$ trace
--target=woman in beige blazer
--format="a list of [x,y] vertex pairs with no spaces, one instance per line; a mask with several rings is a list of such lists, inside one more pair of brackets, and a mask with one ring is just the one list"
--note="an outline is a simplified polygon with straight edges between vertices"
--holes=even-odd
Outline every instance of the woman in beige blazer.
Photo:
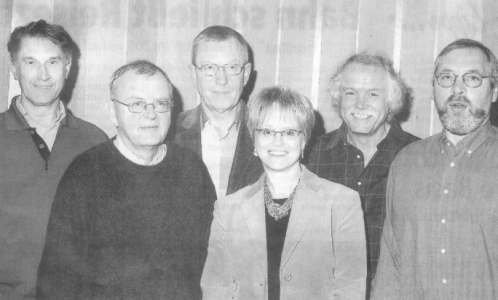
[[212,300],[235,299],[287,300],[328,299],[365,299],[366,255],[364,225],[359,196],[356,192],[344,186],[318,177],[309,171],[300,162],[305,145],[309,138],[314,124],[314,111],[309,101],[298,93],[282,87],[272,87],[263,90],[248,103],[248,127],[255,146],[254,154],[260,158],[265,171],[258,181],[215,203],[214,218],[212,222],[208,254],[201,282],[204,299]]

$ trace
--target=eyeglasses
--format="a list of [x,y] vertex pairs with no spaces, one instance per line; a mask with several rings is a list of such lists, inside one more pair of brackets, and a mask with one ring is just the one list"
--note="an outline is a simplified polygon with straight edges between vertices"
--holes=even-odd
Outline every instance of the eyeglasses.
[[295,142],[298,138],[303,133],[301,130],[291,129],[282,130],[278,131],[279,130],[273,130],[266,128],[257,128],[254,132],[258,133],[259,137],[265,139],[265,140],[269,140],[274,138],[278,135],[280,135],[284,141],[289,142]]
[[451,72],[442,72],[436,75],[435,75],[438,85],[444,88],[448,88],[453,87],[455,83],[458,76],[462,76],[463,82],[466,87],[473,88],[477,88],[481,86],[483,79],[493,77],[491,76],[484,76],[474,72],[467,72],[462,75],[458,75]]
[[170,111],[173,105],[172,101],[166,100],[154,100],[153,103],[148,103],[144,101],[140,100],[134,101],[130,103],[125,103],[120,101],[116,99],[112,99],[113,102],[116,102],[122,105],[127,106],[128,110],[132,113],[142,113],[147,110],[147,106],[151,105],[156,113],[164,113]]
[[227,64],[223,65],[211,64],[204,64],[200,66],[195,65],[195,66],[202,74],[206,76],[211,77],[215,76],[217,72],[221,69],[225,71],[227,75],[233,76],[238,75],[242,72],[247,63],[243,63],[245,64]]

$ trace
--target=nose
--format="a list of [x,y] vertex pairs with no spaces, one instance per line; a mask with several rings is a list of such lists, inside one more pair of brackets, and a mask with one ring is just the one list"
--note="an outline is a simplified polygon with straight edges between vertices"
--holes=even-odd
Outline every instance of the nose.
[[48,69],[46,65],[44,64],[43,63],[40,67],[39,72],[40,79],[41,79],[45,81],[49,79],[50,79],[50,74]]
[[366,107],[367,96],[365,94],[362,94],[358,95],[356,100],[355,103],[356,108],[358,108],[362,109]]
[[221,85],[225,85],[228,81],[228,76],[224,67],[222,66],[220,66],[216,72],[215,76],[216,80],[217,83]]
[[145,107],[144,115],[148,118],[151,119],[155,119],[157,116],[157,114],[155,110],[155,106],[154,103],[148,103]]
[[284,133],[282,132],[275,132],[275,134],[273,136],[273,140],[274,144],[278,144],[278,145],[283,143],[283,137]]
[[457,95],[462,94],[464,94],[466,91],[466,87],[463,81],[463,77],[462,76],[458,76],[455,80],[455,82],[452,88],[452,93]]

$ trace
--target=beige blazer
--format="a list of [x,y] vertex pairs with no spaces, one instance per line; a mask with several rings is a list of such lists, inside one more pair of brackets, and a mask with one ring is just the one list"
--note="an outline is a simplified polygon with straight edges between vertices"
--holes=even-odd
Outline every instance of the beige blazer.
[[[356,192],[342,185],[320,178],[303,167],[302,177],[296,191],[283,248],[280,271],[280,296],[281,300],[328,299],[365,299],[366,262],[366,249],[363,216],[359,197]],[[267,263],[265,209],[263,197],[264,174],[256,182],[231,195],[216,201],[209,243],[208,254],[201,281],[203,299],[213,300],[230,299],[267,299]]]

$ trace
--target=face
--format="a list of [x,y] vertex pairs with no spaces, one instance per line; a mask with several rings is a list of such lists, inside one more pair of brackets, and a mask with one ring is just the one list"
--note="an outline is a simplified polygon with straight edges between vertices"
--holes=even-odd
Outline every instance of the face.
[[[143,113],[131,113],[126,106],[115,101],[112,105],[111,113],[119,135],[130,149],[138,151],[151,149],[155,149],[163,143],[169,129],[171,118],[171,112],[156,113],[152,105],[148,105]],[[159,72],[151,76],[148,75],[138,74],[134,71],[129,71],[116,80],[113,94],[113,98],[119,101],[129,104],[138,101],[143,101],[147,103],[152,103],[155,101],[172,101],[172,88],[166,79]]]
[[343,120],[352,134],[368,136],[373,136],[385,128],[389,111],[388,99],[389,95],[388,88],[388,74],[380,67],[357,64],[351,64],[346,68],[342,74],[342,81],[340,95],[340,115]]
[[198,67],[207,64],[214,64],[221,66],[228,64],[238,64],[242,65],[246,64],[241,73],[237,75],[230,75],[221,67],[214,76],[206,76],[196,67],[192,65],[193,78],[204,108],[216,112],[221,113],[232,110],[239,102],[244,87],[249,77],[251,69],[251,64],[247,62],[247,58],[242,50],[242,46],[234,39],[222,41],[204,41],[199,43],[195,60]]
[[437,67],[436,74],[443,72],[449,72],[458,75],[455,83],[452,87],[444,88],[438,85],[437,81],[433,81],[435,103],[443,126],[447,131],[453,134],[463,136],[477,129],[489,118],[490,104],[496,100],[496,88],[492,88],[489,78],[483,79],[481,86],[476,88],[468,88],[463,82],[462,75],[468,72],[478,73],[483,76],[490,76],[490,70],[485,56],[480,50],[472,48],[455,49],[441,58]]
[[[304,134],[299,134],[294,137],[286,137],[280,133],[273,136],[265,136],[257,131],[254,133],[255,149],[257,155],[261,160],[265,170],[278,171],[286,171],[299,166],[299,160],[304,149],[305,145],[305,138]],[[296,130],[300,130],[299,124],[294,116],[287,114],[282,114],[278,108],[273,108],[259,126],[260,129],[268,129],[276,131],[282,131],[290,129]]]
[[33,105],[38,106],[44,106],[52,104],[58,100],[71,66],[70,58],[65,55],[60,47],[49,40],[45,38],[29,37],[24,37],[21,41],[19,50],[11,65],[11,71],[15,79],[19,82],[21,90],[21,97]]

